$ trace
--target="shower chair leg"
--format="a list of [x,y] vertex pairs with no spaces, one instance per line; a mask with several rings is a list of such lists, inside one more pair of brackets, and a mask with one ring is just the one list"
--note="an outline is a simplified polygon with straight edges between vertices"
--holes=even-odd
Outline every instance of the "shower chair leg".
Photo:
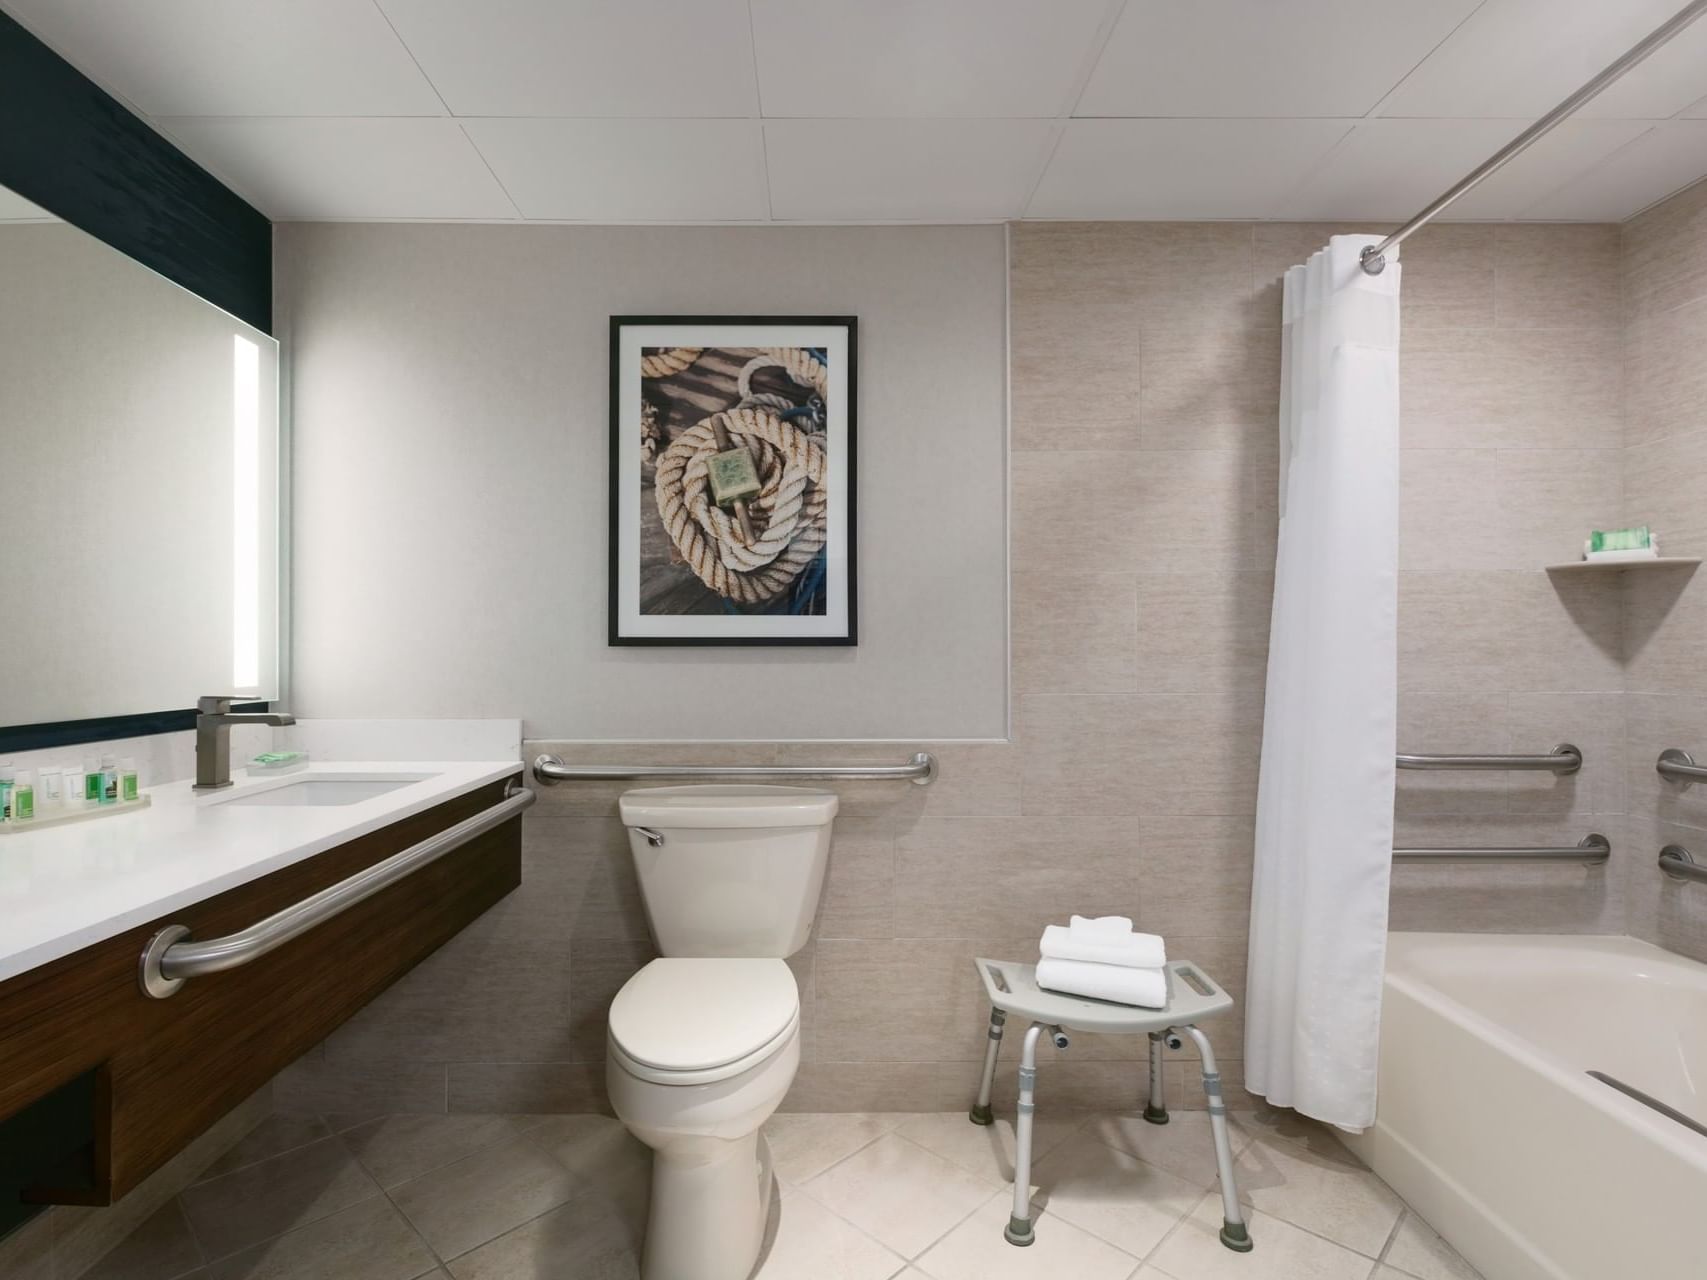
[[1170,1121],[1165,1102],[1163,1071],[1163,1050],[1167,1033],[1151,1031],[1148,1035],[1149,1043],[1149,1095],[1142,1117],[1151,1124],[1164,1125]]
[[1004,1229],[1004,1237],[1011,1245],[1030,1246],[1035,1239],[1030,1210],[1030,1185],[1036,1074],[1036,1047],[1039,1036],[1047,1032],[1058,1049],[1066,1049],[1069,1040],[1060,1027],[1034,1022],[1026,1031],[1023,1041],[1021,1066],[1019,1070],[1019,1098],[1017,1106],[1013,1206],[1009,1223]]
[[1210,1119],[1224,1212],[1224,1224],[1219,1234],[1220,1241],[1229,1249],[1248,1253],[1253,1247],[1238,1197],[1228,1131],[1228,1125],[1220,1078],[1210,1041],[1198,1027],[1189,1024],[1180,1028],[1194,1040],[1200,1054],[1204,1087]]
[[1005,1012],[992,1006],[987,1045],[976,1101],[969,1113],[969,1119],[974,1124],[987,1126],[993,1123],[991,1096],[996,1065],[1006,1017]]

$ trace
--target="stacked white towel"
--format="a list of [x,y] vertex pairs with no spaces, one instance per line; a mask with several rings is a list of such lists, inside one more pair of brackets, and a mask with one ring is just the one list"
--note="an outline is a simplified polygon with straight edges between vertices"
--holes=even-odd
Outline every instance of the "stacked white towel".
[[1168,998],[1164,940],[1157,935],[1135,932],[1130,918],[1120,916],[1092,918],[1074,915],[1069,926],[1047,925],[1040,941],[1040,960],[1035,974],[1039,986],[1049,990],[1149,1008],[1166,1008]]

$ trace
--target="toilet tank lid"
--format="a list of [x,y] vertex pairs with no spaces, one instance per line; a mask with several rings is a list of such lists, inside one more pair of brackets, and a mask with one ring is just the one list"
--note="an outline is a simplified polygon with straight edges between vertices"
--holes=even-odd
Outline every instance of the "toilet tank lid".
[[773,958],[657,958],[642,968],[620,989],[609,1010],[608,1029],[612,1040],[630,1057],[643,1065],[667,1071],[702,1071],[735,1062],[765,1047],[787,1030],[799,1009],[798,987],[785,961]]
[[823,826],[830,824],[838,810],[838,796],[831,792],[783,786],[699,785],[642,789],[626,792],[619,799],[619,812],[624,825],[658,828],[750,828]]

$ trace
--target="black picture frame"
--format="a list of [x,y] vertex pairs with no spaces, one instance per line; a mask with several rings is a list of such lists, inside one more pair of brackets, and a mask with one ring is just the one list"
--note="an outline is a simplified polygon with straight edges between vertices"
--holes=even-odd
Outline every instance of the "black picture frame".
[[[608,644],[615,647],[852,646],[858,645],[857,446],[858,321],[851,315],[612,315],[609,328]],[[715,613],[639,611],[642,522],[660,518],[643,497],[653,492],[639,457],[642,446],[638,420],[625,417],[624,403],[639,407],[649,379],[631,363],[625,376],[624,352],[639,352],[646,330],[673,330],[704,330],[705,343],[699,347],[678,347],[714,353],[754,346],[731,331],[727,347],[717,345],[718,331],[758,329],[839,330],[846,372],[821,399],[829,465],[839,465],[844,511],[827,510],[824,557],[825,626],[833,626],[833,634],[787,634],[783,628],[811,626],[820,614],[745,612],[725,606],[746,634],[727,634]],[[664,625],[663,618],[681,618],[679,634],[644,634],[635,627]],[[623,579],[624,558],[632,558],[634,587],[625,594]],[[678,412],[676,425],[666,422],[659,428],[665,449],[682,419]],[[809,335],[802,333],[798,345],[780,341],[759,346],[810,348]],[[777,634],[767,634],[762,618],[777,617]],[[625,402],[625,377],[635,381],[631,399]],[[703,396],[686,413],[705,412]],[[689,587],[711,593],[709,585],[689,582]],[[831,549],[840,547],[840,557],[828,555]]]

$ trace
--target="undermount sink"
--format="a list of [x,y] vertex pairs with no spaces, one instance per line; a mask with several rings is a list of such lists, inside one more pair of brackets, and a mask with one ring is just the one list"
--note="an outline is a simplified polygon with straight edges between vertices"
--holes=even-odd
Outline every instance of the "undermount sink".
[[383,795],[435,776],[430,773],[377,775],[309,775],[296,777],[284,782],[252,789],[247,788],[218,802],[233,805],[300,806],[330,807],[354,804]]

